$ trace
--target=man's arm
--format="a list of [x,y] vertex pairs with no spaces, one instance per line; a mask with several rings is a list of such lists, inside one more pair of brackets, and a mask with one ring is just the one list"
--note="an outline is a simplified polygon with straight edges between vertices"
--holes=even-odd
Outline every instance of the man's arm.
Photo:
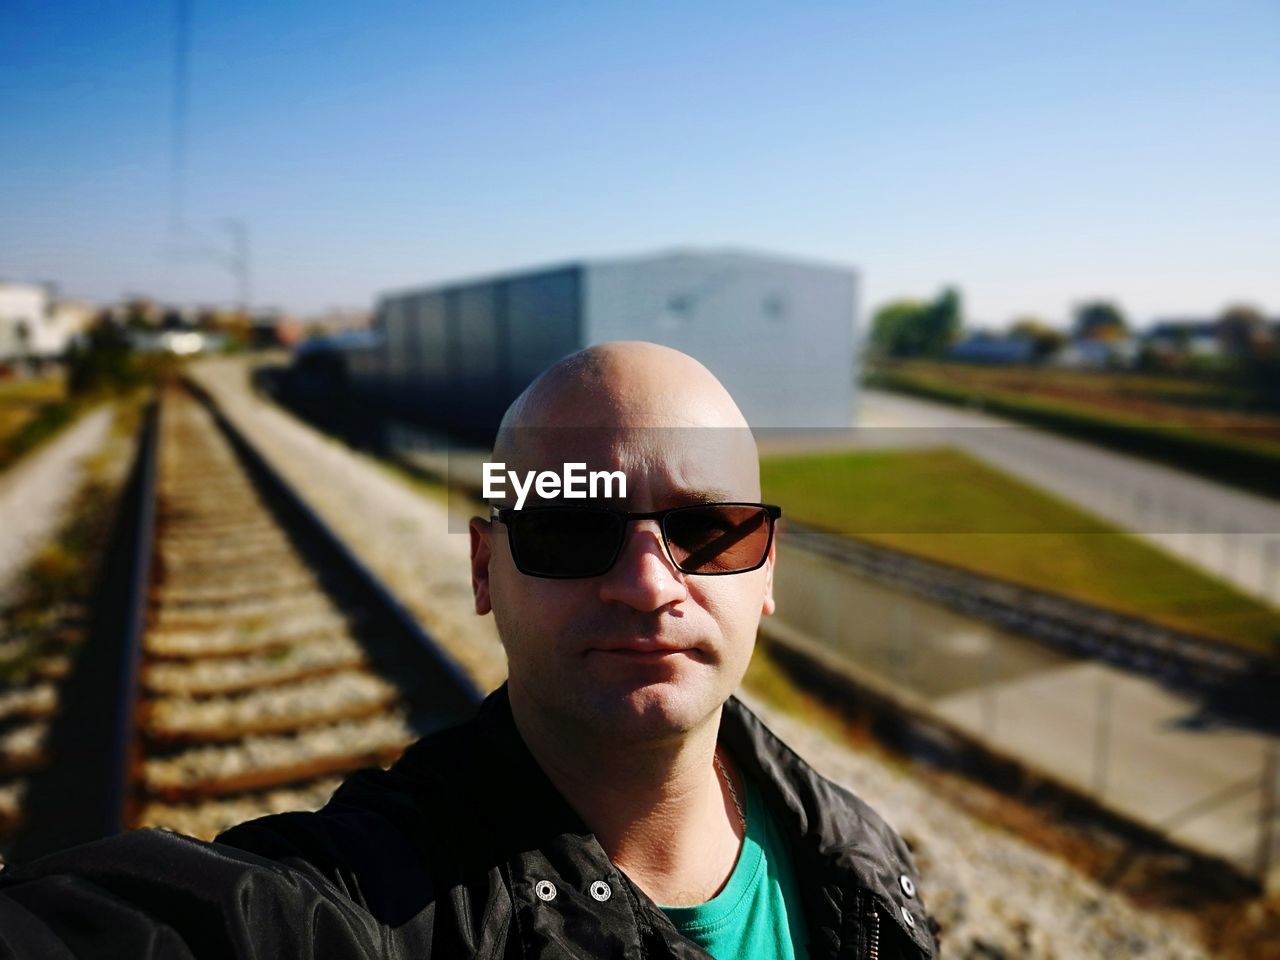
[[197,958],[299,958],[310,960],[383,954],[384,931],[374,918],[324,882],[251,853],[149,829],[130,833],[61,852],[0,873],[0,956],[18,958],[58,958],[117,957],[144,960],[193,960]]
[[380,811],[332,802],[320,812],[285,813],[263,817],[233,827],[218,836],[217,843],[265,858],[311,878],[316,884],[336,890],[387,927],[397,928],[417,917],[421,924],[435,897],[434,885],[420,848]]

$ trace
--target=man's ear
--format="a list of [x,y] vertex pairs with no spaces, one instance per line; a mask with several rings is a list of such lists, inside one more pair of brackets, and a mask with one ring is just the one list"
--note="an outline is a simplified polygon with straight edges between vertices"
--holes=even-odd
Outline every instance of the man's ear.
[[484,615],[492,611],[490,596],[489,565],[491,558],[491,536],[493,531],[491,522],[474,516],[469,523],[471,563],[471,574],[475,612],[479,615]]
[[765,577],[764,593],[762,609],[762,615],[772,615],[776,609],[776,604],[773,594],[773,576],[776,557],[776,547],[778,535],[778,530],[775,525],[774,537],[770,545],[769,553],[764,568],[766,572]]

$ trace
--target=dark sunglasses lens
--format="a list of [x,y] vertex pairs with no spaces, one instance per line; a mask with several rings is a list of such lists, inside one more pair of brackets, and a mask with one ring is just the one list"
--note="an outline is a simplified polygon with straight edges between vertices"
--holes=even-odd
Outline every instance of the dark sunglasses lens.
[[712,574],[740,572],[757,567],[764,561],[770,542],[771,520],[765,508],[748,505],[707,505],[684,508],[672,512],[666,519],[666,532],[673,559],[681,570],[690,573]]
[[513,557],[519,570],[529,575],[566,578],[595,576],[604,573],[611,564],[620,542],[622,531],[620,519],[609,512],[568,508],[530,510],[513,514],[509,522]]

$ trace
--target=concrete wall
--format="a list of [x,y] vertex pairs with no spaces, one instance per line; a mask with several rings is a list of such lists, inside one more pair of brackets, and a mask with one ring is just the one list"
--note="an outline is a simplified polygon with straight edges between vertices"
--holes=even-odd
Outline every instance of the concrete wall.
[[724,383],[753,427],[848,427],[854,406],[856,276],[852,271],[763,256],[733,253],[676,253],[670,255],[588,263],[584,277],[584,344],[620,339],[649,340],[674,347],[699,359]]

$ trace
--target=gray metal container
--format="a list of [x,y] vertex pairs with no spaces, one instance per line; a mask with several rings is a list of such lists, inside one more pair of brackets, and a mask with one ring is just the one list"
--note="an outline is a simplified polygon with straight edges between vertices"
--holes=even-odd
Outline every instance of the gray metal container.
[[388,294],[379,301],[375,322],[382,335],[380,350],[359,358],[360,374],[352,380],[391,405],[397,415],[466,436],[490,439],[508,404],[547,366],[581,347],[610,340],[635,339],[667,344],[698,358],[727,386],[753,427],[845,427],[852,421],[856,377],[855,340],[856,276],[850,269],[745,253],[682,251],[646,257],[594,261],[477,281]]

